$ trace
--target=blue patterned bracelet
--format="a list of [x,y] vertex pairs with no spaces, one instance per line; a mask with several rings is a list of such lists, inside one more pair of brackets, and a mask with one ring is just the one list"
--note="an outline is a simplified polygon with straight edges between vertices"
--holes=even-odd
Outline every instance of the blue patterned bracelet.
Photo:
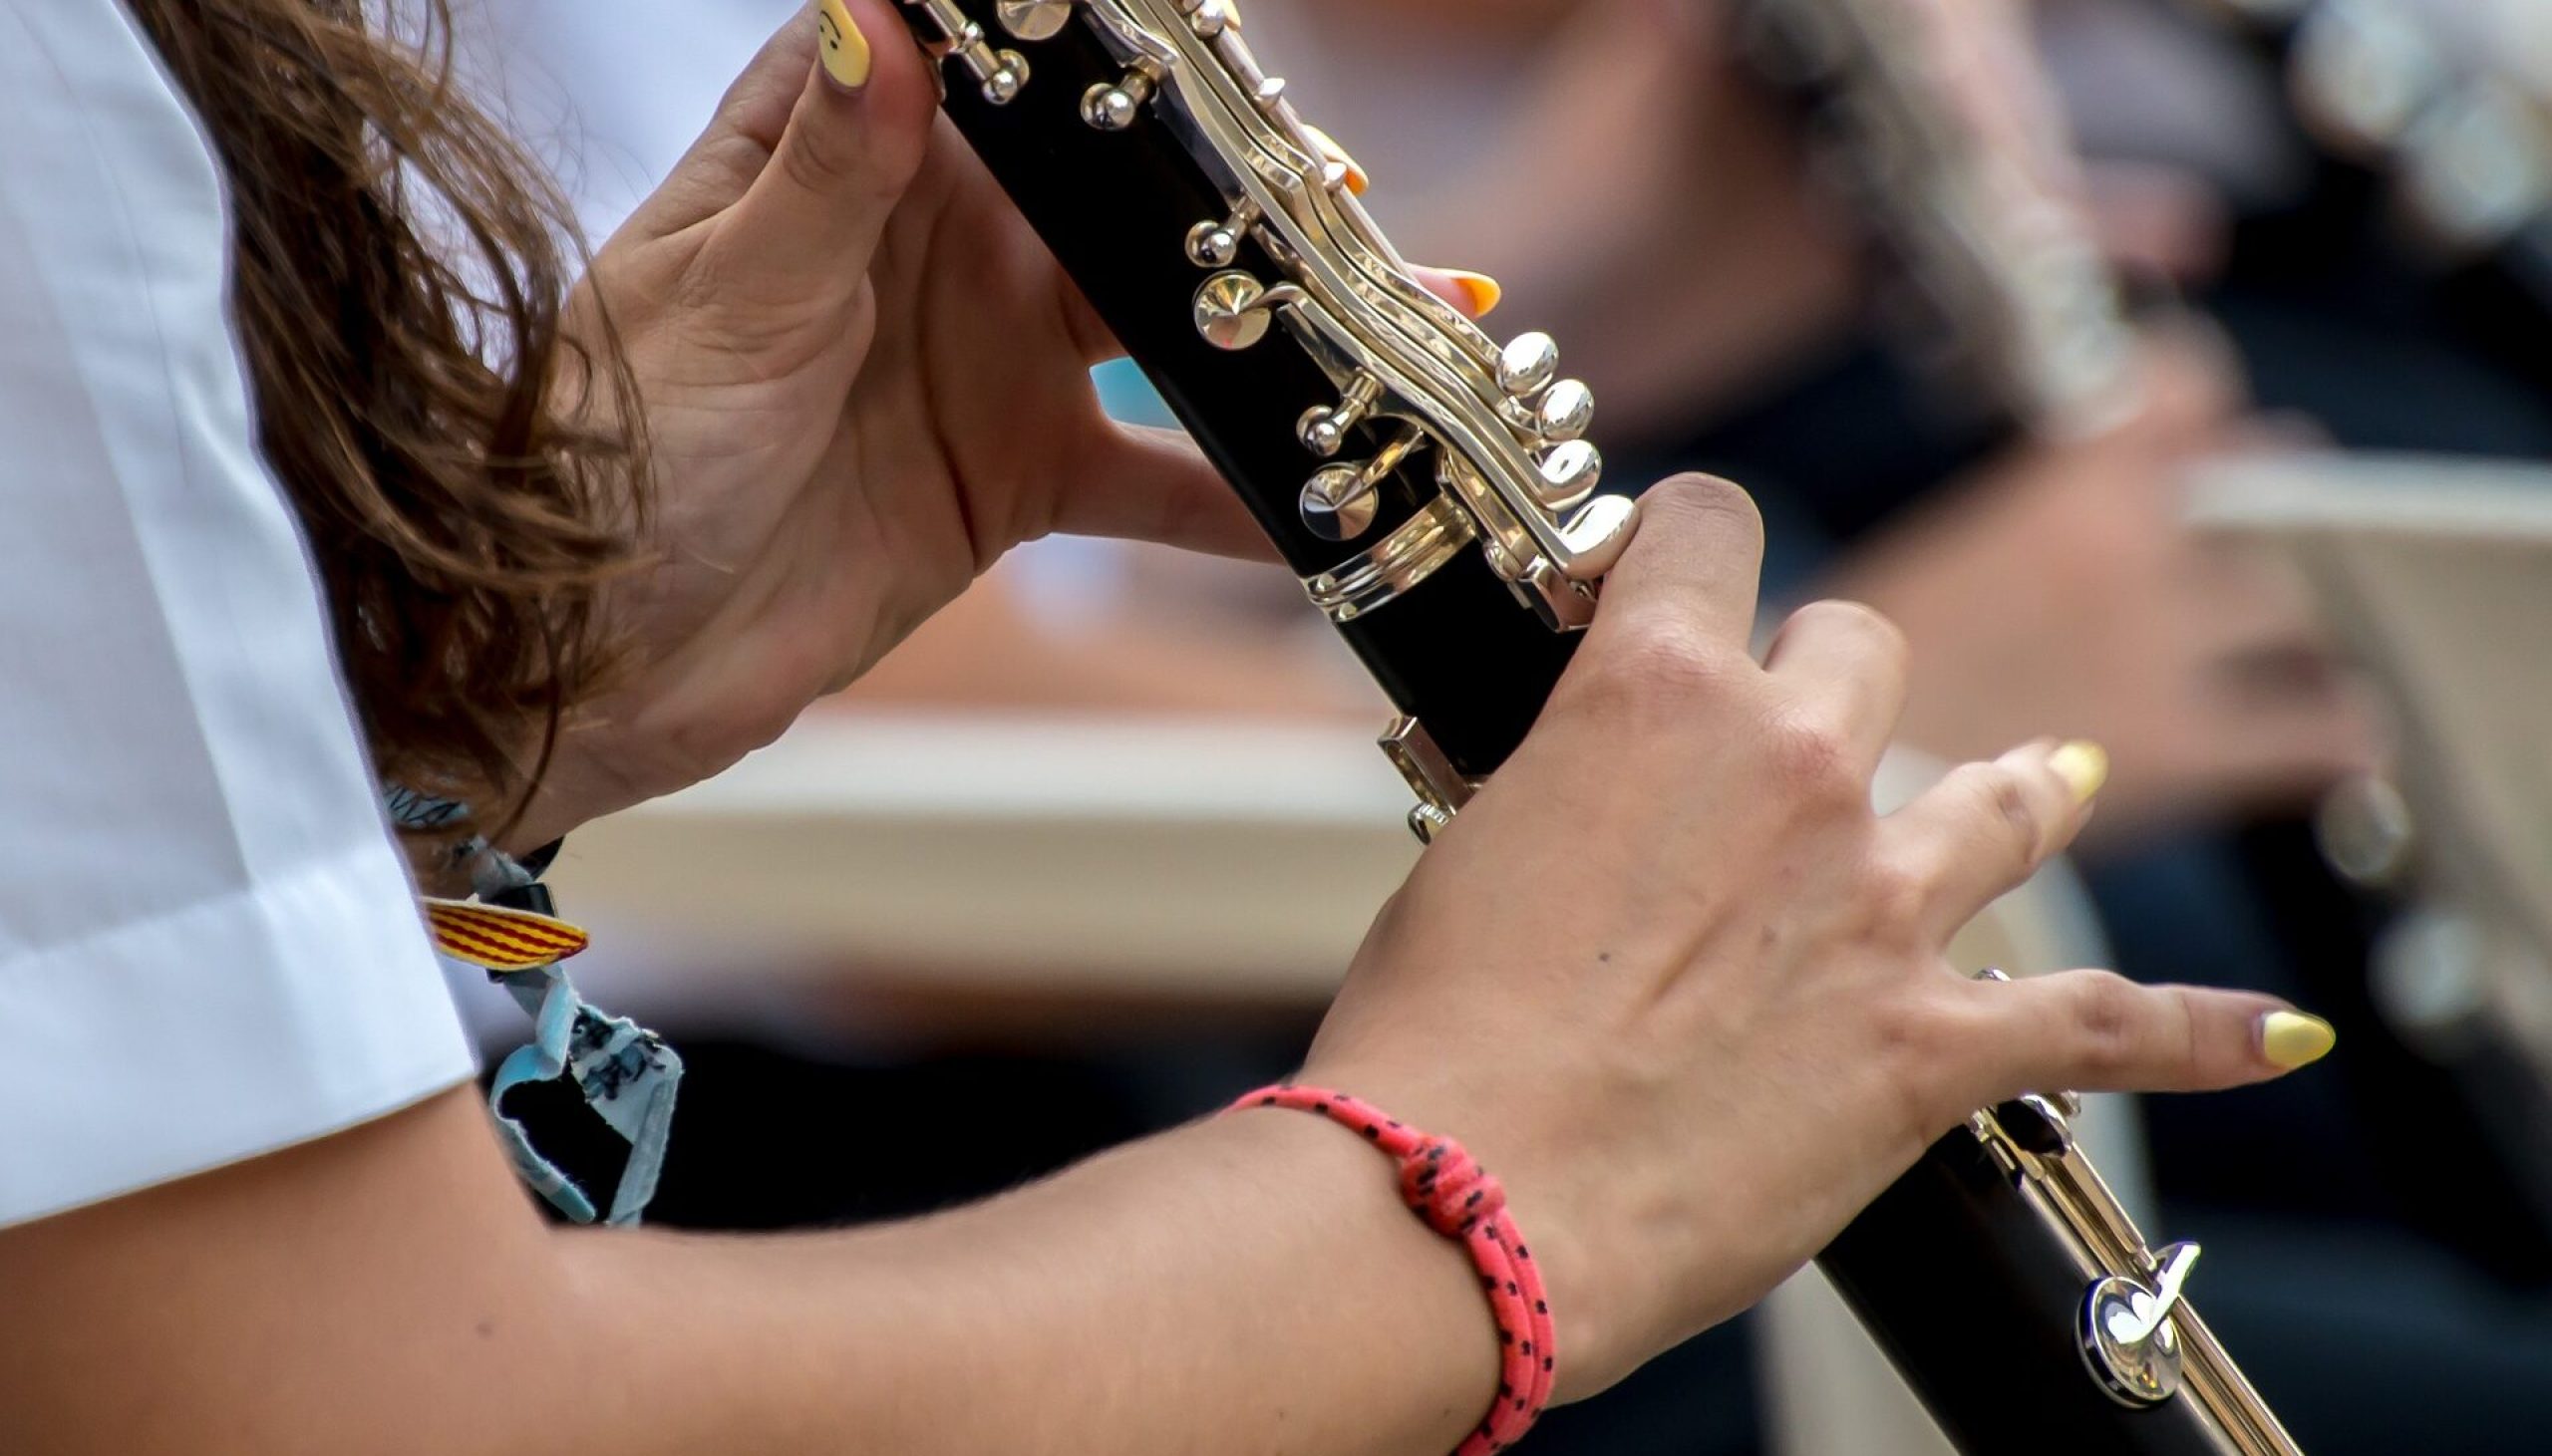
[[[439,954],[485,972],[534,1021],[534,1037],[500,1062],[488,1091],[490,1110],[518,1176],[574,1223],[635,1226],[655,1194],[670,1135],[683,1061],[661,1036],[624,1018],[612,1018],[584,1001],[557,960],[528,970],[502,970],[466,959],[439,942]],[[567,1080],[602,1121],[631,1146],[629,1156],[606,1210],[534,1144],[527,1130],[503,1105],[508,1092],[526,1084]],[[554,903],[540,879],[560,846],[556,841],[521,862],[497,849],[482,835],[470,833],[451,850],[450,869],[466,872],[476,896],[505,914],[554,917]],[[404,831],[449,832],[465,830],[473,817],[468,804],[388,783],[383,800],[392,822]]]

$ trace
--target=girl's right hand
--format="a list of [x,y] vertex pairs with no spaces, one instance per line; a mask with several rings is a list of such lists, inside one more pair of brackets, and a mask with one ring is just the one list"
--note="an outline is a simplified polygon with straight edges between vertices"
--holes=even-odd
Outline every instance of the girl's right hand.
[[2268,1079],[2327,1050],[2327,1028],[2261,996],[2137,985],[2090,970],[2012,984],[1970,981],[1943,959],[1951,934],[2074,837],[2103,772],[2096,748],[2041,742],[1963,769],[1900,812],[1876,816],[1869,790],[1902,704],[1907,657],[1895,629],[1864,607],[1824,602],[1793,616],[1759,667],[1749,653],[1762,538],[1753,502],[1727,482],[1690,477],[1655,488],[1581,652],[1525,745],[1445,832],[1381,916],[1317,1041],[1304,1079],[1373,1100],[1414,1124],[1461,1139],[1500,1180],[1543,1269],[1557,1325],[1562,1395],[1592,1394],[1678,1339],[1747,1308],[1804,1263],[1932,1142],[1975,1109],[2032,1089],[2208,1090]]

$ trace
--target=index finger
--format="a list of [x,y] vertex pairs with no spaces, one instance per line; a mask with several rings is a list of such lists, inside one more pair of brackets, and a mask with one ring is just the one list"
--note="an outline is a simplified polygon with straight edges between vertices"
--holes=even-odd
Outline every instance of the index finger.
[[1707,637],[1743,651],[1751,641],[1756,613],[1763,545],[1762,519],[1752,498],[1733,482],[1714,476],[1687,473],[1659,483],[1642,496],[1633,537],[1604,583],[1602,605],[1589,632],[1589,647],[1626,631],[1651,627],[1658,618],[1674,618],[1698,628]]

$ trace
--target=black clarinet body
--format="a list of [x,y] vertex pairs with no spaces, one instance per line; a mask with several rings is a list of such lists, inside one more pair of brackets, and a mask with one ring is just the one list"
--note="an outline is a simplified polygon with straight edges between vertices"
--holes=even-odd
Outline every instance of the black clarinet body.
[[[1308,579],[1350,553],[1306,525],[1296,497],[1316,460],[1297,437],[1300,413],[1337,396],[1336,386],[1306,353],[1284,348],[1217,349],[1194,324],[1193,295],[1205,272],[1189,259],[1185,238],[1199,221],[1227,217],[1233,204],[1191,155],[1154,139],[1090,127],[1081,112],[1089,87],[1120,78],[1123,69],[1095,30],[1074,24],[1032,47],[1030,82],[1012,102],[995,104],[959,70],[950,71],[946,111],[1217,468],[1234,484],[1291,569]],[[1429,726],[1458,772],[1486,777],[1519,742],[1574,649],[1575,637],[1543,627],[1473,551],[1383,610],[1338,626],[1396,706]],[[1375,489],[1375,535],[1403,526],[1438,494],[1436,485],[1414,458],[1393,467]],[[1256,236],[1240,237],[1231,266],[1265,280],[1282,271]],[[1342,455],[1373,459],[1386,442],[1375,423],[1352,426]],[[903,11],[926,43],[941,39],[921,5]],[[986,5],[980,23],[995,40],[1001,37]]]
[[[1601,459],[1580,438],[1592,401],[1556,375],[1555,346],[1533,334],[1500,348],[1419,288],[1349,194],[1349,165],[1299,120],[1240,45],[1225,0],[903,0],[915,36],[943,60],[945,110],[1211,458],[1404,716],[1383,742],[1420,799],[1411,823],[1426,838],[1511,753],[1559,679],[1631,518],[1629,502],[1594,490]],[[2193,1250],[2149,1252],[2071,1145],[2065,1098],[1998,1108],[1941,1140],[1828,1250],[1820,1261],[1956,1443],[1974,1456],[2032,1452],[2172,1456],[2293,1451],[2177,1294]]]
[[[2085,1352],[2081,1320],[2086,1292],[2106,1267],[2061,1234],[1987,1136],[1971,1125],[1944,1136],[1819,1255],[1817,1263],[1956,1448],[1970,1456],[2208,1456],[2294,1449],[2265,1409],[2227,1419],[2195,1399],[2130,1404],[2115,1398]],[[2047,1127],[2042,1109],[2015,1105],[1990,1114],[1998,1129]],[[2210,1338],[2185,1308],[2174,1319],[2181,1342]]]

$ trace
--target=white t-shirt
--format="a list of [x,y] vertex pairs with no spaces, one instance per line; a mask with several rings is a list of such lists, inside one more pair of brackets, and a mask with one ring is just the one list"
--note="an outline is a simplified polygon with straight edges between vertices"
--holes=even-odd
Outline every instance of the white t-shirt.
[[211,150],[117,0],[0,0],[0,1225],[24,1221],[335,1132],[456,1084],[475,1070],[380,813],[299,531],[253,440],[247,397],[227,309],[227,217]]

